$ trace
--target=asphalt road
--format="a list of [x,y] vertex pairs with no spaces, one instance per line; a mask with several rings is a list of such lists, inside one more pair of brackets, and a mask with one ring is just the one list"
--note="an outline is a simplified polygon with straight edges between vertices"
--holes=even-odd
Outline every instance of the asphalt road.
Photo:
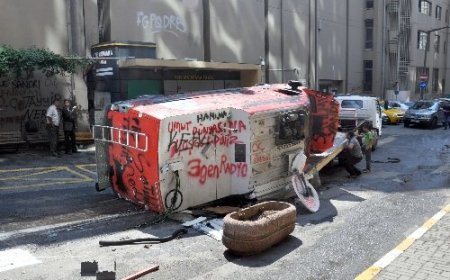
[[[93,188],[95,164],[93,151],[83,150],[72,157],[66,156],[58,159],[50,158],[40,151],[14,154],[0,154],[0,279],[96,279],[80,276],[80,262],[98,260],[100,270],[113,270],[116,262],[117,279],[143,269],[151,264],[159,264],[160,270],[141,279],[352,279],[389,251],[450,201],[450,130],[415,128],[405,128],[401,126],[386,126],[378,148],[372,155],[373,160],[385,161],[389,156],[401,159],[400,163],[373,163],[372,172],[354,180],[345,178],[346,173],[341,167],[333,166],[323,171],[321,175],[323,185],[320,189],[321,207],[316,214],[308,214],[299,209],[296,229],[285,241],[265,252],[255,256],[240,258],[228,254],[221,243],[191,229],[183,238],[162,244],[109,247],[99,247],[98,241],[154,236],[165,236],[181,226],[178,222],[170,221],[150,226],[138,227],[152,222],[157,216],[139,209],[125,201],[117,199],[110,191],[98,193]],[[18,249],[25,266],[13,268],[20,265],[12,256],[5,260],[1,255]]]

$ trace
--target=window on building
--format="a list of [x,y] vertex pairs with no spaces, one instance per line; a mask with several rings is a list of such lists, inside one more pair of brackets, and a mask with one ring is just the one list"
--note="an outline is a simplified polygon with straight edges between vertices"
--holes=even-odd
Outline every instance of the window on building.
[[424,50],[428,47],[427,44],[428,37],[428,33],[424,31],[418,31],[418,33],[417,48],[420,50]]
[[432,5],[431,2],[424,0],[419,0],[419,12],[423,14],[425,14],[431,16],[432,9]]
[[374,6],[374,1],[372,0],[366,0],[366,9],[372,9]]
[[373,65],[373,61],[371,60],[364,60],[364,76],[363,87],[364,91],[371,91],[372,89],[372,83]]
[[434,51],[437,53],[439,53],[440,47],[440,36],[438,35],[436,35],[434,45]]
[[439,86],[439,69],[437,68],[433,68],[432,77],[432,91],[434,92],[438,92]]
[[446,9],[445,16],[445,22],[448,23],[449,23],[449,13],[448,9]]
[[372,49],[373,47],[373,19],[366,19],[365,22],[365,49]]
[[442,9],[440,5],[439,7],[437,4],[435,11],[435,17],[440,20],[441,20],[441,13]]

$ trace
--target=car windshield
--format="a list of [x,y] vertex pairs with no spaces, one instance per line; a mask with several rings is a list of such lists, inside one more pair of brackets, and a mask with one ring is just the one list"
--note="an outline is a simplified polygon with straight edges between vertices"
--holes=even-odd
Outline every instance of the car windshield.
[[420,102],[416,102],[411,108],[416,110],[419,109],[430,109],[434,104],[434,102],[428,101],[418,101]]
[[343,108],[347,108],[362,109],[363,107],[363,101],[361,100],[342,100],[341,107]]

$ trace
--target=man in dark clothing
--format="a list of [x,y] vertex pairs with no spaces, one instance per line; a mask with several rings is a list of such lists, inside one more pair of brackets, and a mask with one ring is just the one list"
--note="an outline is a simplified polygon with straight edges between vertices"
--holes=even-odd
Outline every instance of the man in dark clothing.
[[450,125],[450,102],[444,102],[442,108],[444,112],[444,129],[446,130]]
[[76,106],[72,107],[71,108],[71,104],[70,100],[66,99],[65,101],[64,99],[64,107],[62,111],[63,125],[64,134],[65,142],[65,153],[68,154],[76,153],[77,152],[75,135],[76,125],[77,124],[76,119],[76,115],[74,111],[76,108]]
[[348,141],[344,148],[344,166],[347,171],[350,175],[347,177],[352,178],[356,178],[356,177],[361,175],[362,172],[354,165],[356,164],[362,160],[363,156],[362,152],[361,147],[356,137],[354,132],[348,132],[347,135],[347,141]]

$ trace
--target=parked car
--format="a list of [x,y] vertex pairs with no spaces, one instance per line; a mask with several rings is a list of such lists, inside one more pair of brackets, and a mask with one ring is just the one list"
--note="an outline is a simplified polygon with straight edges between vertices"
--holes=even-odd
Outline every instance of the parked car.
[[408,106],[408,109],[415,104],[415,101],[411,101],[403,103]]
[[382,118],[382,124],[387,124],[389,120],[385,112],[384,113],[384,109],[383,109],[381,114]]
[[399,109],[405,112],[407,110],[408,110],[411,104],[409,105],[406,103],[398,101],[388,101],[388,105],[390,108],[394,108]]
[[412,124],[423,124],[427,126],[432,129],[436,127],[439,123],[443,124],[444,120],[444,114],[441,109],[445,101],[441,100],[419,100],[411,107],[406,111],[404,118],[404,126],[408,127]]
[[383,118],[383,123],[386,124],[397,124],[400,122],[402,122],[405,114],[405,113],[406,112],[401,109],[389,107],[389,109],[383,109],[384,114],[385,112],[386,118]]

